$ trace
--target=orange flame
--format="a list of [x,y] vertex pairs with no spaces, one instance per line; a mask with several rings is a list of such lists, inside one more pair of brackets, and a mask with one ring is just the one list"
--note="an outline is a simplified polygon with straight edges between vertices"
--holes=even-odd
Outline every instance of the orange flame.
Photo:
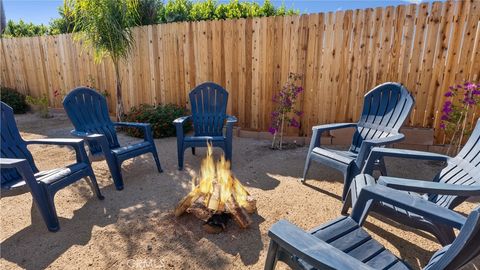
[[[205,201],[205,206],[213,210],[223,210],[224,206],[232,196],[240,206],[246,206],[249,194],[236,177],[233,174],[230,169],[230,162],[226,160],[222,154],[219,162],[215,163],[213,156],[212,144],[208,143],[207,148],[207,157],[202,161],[198,187],[201,193],[206,194]],[[192,191],[195,187],[194,181],[192,182]]]

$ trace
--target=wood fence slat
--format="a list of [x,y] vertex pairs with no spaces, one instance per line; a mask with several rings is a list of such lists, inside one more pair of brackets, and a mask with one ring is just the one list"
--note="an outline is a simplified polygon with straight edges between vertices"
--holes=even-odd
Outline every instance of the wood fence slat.
[[[240,128],[265,131],[270,124],[271,111],[275,108],[271,97],[280,90],[292,72],[304,75],[301,81],[304,91],[300,96],[295,108],[305,113],[300,117],[301,129],[288,128],[287,133],[291,135],[310,136],[312,125],[358,120],[365,92],[384,81],[402,82],[416,97],[416,105],[407,125],[435,128],[435,140],[440,143],[444,141],[444,133],[439,128],[442,104],[445,100],[444,93],[449,87],[467,80],[479,81],[480,74],[480,1],[447,1],[392,7],[291,16],[174,23],[132,28],[135,46],[127,60],[119,63],[125,110],[142,103],[157,104],[173,103],[188,107],[188,92],[204,81],[213,81],[225,87],[230,93],[228,112],[238,117]],[[51,106],[61,107],[61,98],[53,96],[55,91],[66,93],[76,87],[87,84],[107,94],[107,100],[111,113],[115,112],[115,75],[112,60],[105,58],[101,64],[96,64],[93,58],[93,51],[68,35],[7,39],[0,39],[0,84],[37,97],[47,95]],[[478,110],[468,118],[473,122],[480,114]]]

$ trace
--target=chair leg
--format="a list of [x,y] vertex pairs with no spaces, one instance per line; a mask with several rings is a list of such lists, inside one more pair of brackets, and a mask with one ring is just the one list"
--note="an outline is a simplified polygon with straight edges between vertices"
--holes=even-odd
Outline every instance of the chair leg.
[[454,241],[456,237],[454,231],[451,227],[442,225],[440,224],[436,224],[436,229],[432,232],[442,246],[445,246],[450,244]]
[[192,155],[196,155],[195,151],[195,147],[191,147]]
[[92,169],[91,175],[90,173],[89,177],[90,181],[92,184],[94,193],[95,193],[98,199],[103,200],[104,198],[104,196],[102,195],[100,190],[95,176]]
[[344,174],[344,184],[342,196],[342,202],[345,202],[346,200],[347,194],[349,190],[351,182],[352,182],[352,175],[351,170],[349,167],[346,172]]
[[51,191],[46,190],[45,192],[47,196],[46,196],[48,201],[48,205],[39,205],[40,211],[48,213],[47,216],[44,216],[44,220],[46,224],[49,231],[54,232],[58,231],[60,229],[59,222],[55,207],[54,200],[54,195],[56,194],[49,192]]
[[151,152],[155,161],[157,168],[158,172],[160,173],[164,172],[163,171],[161,167],[160,161],[156,149],[153,149]]
[[121,163],[115,162],[114,166],[111,168],[110,168],[113,180],[117,190],[123,190],[124,186],[124,183],[123,178],[121,172]]
[[106,154],[105,158],[111,174],[113,180],[117,190],[123,190],[124,186],[123,179],[121,173],[121,164],[119,165],[116,159],[113,155],[109,155],[109,158]]
[[[343,202],[342,207],[341,214],[346,216],[347,214],[348,216],[348,211],[352,202],[351,196],[351,192],[350,188],[347,192],[347,194],[345,200]],[[352,206],[353,208],[353,205]]]
[[180,150],[180,148],[177,149],[178,161],[178,170],[183,170],[184,162],[184,151],[183,146]]
[[232,167],[232,148],[231,144],[228,144],[228,142],[225,146],[224,150],[225,152],[225,156],[226,160],[230,162],[230,166]]
[[271,270],[275,269],[278,257],[277,256],[278,249],[279,247],[277,243],[271,240],[270,242],[266,260],[264,269],[267,270]]
[[303,175],[301,181],[303,183],[305,183],[307,174],[310,166],[311,165],[311,161],[310,152],[307,156],[304,168]]
[[377,167],[379,170],[382,176],[386,176],[387,175],[387,171],[384,160],[382,157],[381,159],[380,159],[375,163],[377,163]]

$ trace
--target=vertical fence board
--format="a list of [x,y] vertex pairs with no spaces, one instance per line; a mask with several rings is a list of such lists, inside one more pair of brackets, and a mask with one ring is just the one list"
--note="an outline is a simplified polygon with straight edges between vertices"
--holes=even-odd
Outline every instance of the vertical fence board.
[[[445,100],[444,93],[450,86],[468,80],[478,81],[480,76],[480,7],[478,1],[448,1],[393,7],[292,16],[174,23],[132,28],[136,45],[127,60],[119,63],[124,106],[127,110],[142,103],[157,104],[173,103],[188,106],[188,93],[194,86],[206,81],[218,82],[230,92],[228,112],[239,117],[239,126],[246,129],[266,130],[270,124],[270,116],[274,107],[272,96],[280,90],[287,80],[290,72],[301,73],[304,91],[299,98],[296,109],[303,111],[300,130],[288,127],[288,134],[309,136],[313,125],[335,122],[356,121],[360,113],[365,92],[378,84],[388,81],[396,81],[404,84],[416,97],[416,106],[410,117],[409,126],[434,127],[436,141],[442,143],[445,137],[439,128],[442,104]],[[84,47],[81,41],[73,40],[72,35],[0,39],[0,84],[33,96],[48,95],[50,106],[61,107],[61,98],[53,96],[55,91],[66,93],[79,85],[88,85],[106,93],[111,113],[115,112],[116,96],[116,80],[113,63],[107,56],[100,64],[94,63],[92,50]],[[480,111],[470,117],[473,123]]]

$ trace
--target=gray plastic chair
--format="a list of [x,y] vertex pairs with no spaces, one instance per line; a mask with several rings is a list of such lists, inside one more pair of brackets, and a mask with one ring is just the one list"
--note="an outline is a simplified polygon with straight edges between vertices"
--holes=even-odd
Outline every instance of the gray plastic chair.
[[[418,151],[398,149],[374,148],[365,164],[364,173],[357,176],[353,180],[341,213],[346,213],[350,203],[355,204],[361,189],[367,186],[376,184],[378,182],[371,176],[374,162],[380,158],[386,157],[405,158],[421,160],[428,160],[445,161],[447,165],[430,181],[425,181],[387,177],[380,177],[378,183],[384,185],[407,192],[422,199],[427,200],[444,208],[453,209],[472,196],[480,196],[480,118],[475,128],[469,139],[457,156],[451,157],[440,154]],[[454,231],[450,228],[437,223],[433,220],[429,220],[424,217],[413,214],[404,209],[385,204],[374,204],[372,210],[393,220],[406,225],[432,233],[443,245],[450,244],[455,238]]]
[[268,234],[271,239],[265,266],[266,270],[274,269],[277,261],[282,261],[288,264],[292,269],[340,269],[344,270],[377,269],[413,269],[394,255],[369,235],[367,231],[362,228],[362,223],[369,212],[371,204],[381,202],[390,204],[407,210],[413,213],[433,219],[452,227],[460,229],[460,232],[452,244],[446,246],[437,251],[423,269],[432,270],[457,269],[467,264],[480,254],[480,207],[475,208],[467,218],[455,212],[427,201],[381,185],[374,185],[363,189],[350,217],[344,216],[324,224],[312,230],[308,233],[283,219],[272,226]]
[[[390,82],[379,85],[370,91],[365,95],[363,109],[361,117],[358,123],[341,123],[316,126],[312,128],[313,132],[303,173],[302,182],[305,182],[308,171],[312,160],[314,160],[342,172],[344,176],[344,187],[342,195],[342,200],[344,200],[352,179],[358,174],[363,167],[371,149],[376,146],[385,146],[400,141],[404,139],[404,135],[399,133],[399,129],[407,117],[414,104],[414,99],[406,88],[400,84]],[[343,128],[355,128],[355,132],[353,138],[350,148],[346,151],[335,150],[326,148],[321,145],[320,141],[322,133],[328,131]],[[387,173],[383,164],[383,160],[380,159],[377,164],[383,175]]]

